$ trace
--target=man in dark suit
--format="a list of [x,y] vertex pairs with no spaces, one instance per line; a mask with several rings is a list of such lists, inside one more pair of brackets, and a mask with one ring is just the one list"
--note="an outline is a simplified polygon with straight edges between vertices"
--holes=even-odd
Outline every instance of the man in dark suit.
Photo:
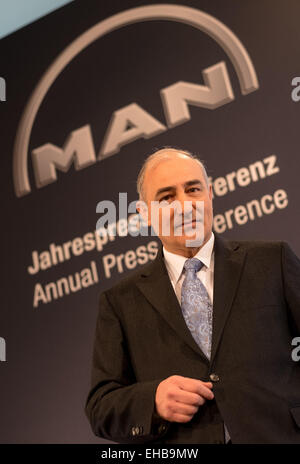
[[[91,389],[86,402],[86,412],[94,432],[98,436],[121,443],[194,443],[300,443],[300,364],[292,360],[292,339],[300,334],[300,262],[285,242],[225,241],[212,233],[212,192],[203,164],[187,152],[171,149],[163,149],[148,158],[141,171],[138,180],[139,197],[147,203],[149,213],[153,200],[170,204],[190,202],[191,207],[187,216],[173,207],[170,218],[171,232],[167,235],[162,234],[162,217],[160,213],[157,233],[162,243],[155,260],[101,294],[94,345]],[[173,231],[188,219],[187,228],[179,235]],[[203,216],[199,225],[197,211],[199,204],[204,205]],[[197,232],[204,220],[203,236],[199,242]],[[193,237],[197,238],[192,246],[186,245]],[[142,203],[138,210],[145,216]],[[151,214],[147,223],[151,225]]]

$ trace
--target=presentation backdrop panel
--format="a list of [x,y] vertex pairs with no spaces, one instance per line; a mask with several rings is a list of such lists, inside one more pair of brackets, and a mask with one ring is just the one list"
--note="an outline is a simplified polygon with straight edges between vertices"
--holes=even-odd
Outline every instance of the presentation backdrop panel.
[[[1,92],[0,96],[2,167],[1,171],[2,221],[2,302],[0,314],[1,357],[0,438],[1,443],[106,443],[93,435],[84,412],[85,401],[89,390],[92,347],[100,293],[154,258],[158,243],[157,236],[134,236],[135,211],[126,209],[137,198],[136,177],[146,156],[163,146],[174,146],[196,153],[204,162],[213,185],[215,232],[225,238],[287,241],[299,256],[299,123],[300,119],[299,78],[300,5],[298,1],[246,0],[211,0],[159,2],[123,1],[104,2],[90,0],[73,2],[0,41],[1,67]],[[107,200],[118,206],[121,192],[125,203],[110,226],[96,234],[96,223],[103,216],[95,210],[99,202]]]

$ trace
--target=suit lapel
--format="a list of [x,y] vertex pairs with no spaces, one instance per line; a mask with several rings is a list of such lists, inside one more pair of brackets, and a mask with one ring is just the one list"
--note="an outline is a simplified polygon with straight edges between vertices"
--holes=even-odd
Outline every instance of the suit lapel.
[[192,336],[187,326],[178,301],[165,266],[162,250],[160,246],[156,259],[148,269],[141,273],[141,278],[135,283],[147,299],[159,312],[166,321],[179,336],[194,350],[199,354],[208,365],[210,363]]
[[215,255],[214,278],[213,314],[212,347],[210,363],[212,363],[217,352],[225,325],[238,287],[239,282],[245,259],[245,253],[244,251],[237,242],[226,242],[215,235]]
[[215,243],[214,286],[213,319],[212,344],[211,358],[209,361],[196,342],[188,329],[175,293],[168,274],[164,261],[162,250],[162,246],[160,246],[155,261],[146,270],[142,272],[136,283],[137,286],[147,299],[159,312],[166,321],[173,329],[193,350],[197,352],[207,364],[211,364],[217,352],[226,321],[230,311],[238,285],[245,258],[245,253],[237,242],[226,242],[215,235]]

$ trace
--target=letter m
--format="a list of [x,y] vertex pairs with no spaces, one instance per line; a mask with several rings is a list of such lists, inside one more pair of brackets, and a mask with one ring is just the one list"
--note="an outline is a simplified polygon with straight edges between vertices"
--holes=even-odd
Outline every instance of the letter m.
[[62,148],[52,144],[48,143],[37,148],[32,151],[32,159],[37,188],[39,188],[49,184],[57,180],[57,170],[67,172],[74,161],[76,171],[82,169],[96,162],[96,156],[90,127],[91,126],[87,125],[71,132]]

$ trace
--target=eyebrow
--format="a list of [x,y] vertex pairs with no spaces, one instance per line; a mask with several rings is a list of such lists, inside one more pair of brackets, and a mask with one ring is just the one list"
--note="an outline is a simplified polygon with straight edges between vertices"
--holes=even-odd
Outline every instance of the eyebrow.
[[[155,199],[156,198],[162,193],[167,192],[172,190],[176,190],[176,186],[167,186],[160,189],[158,189],[155,195]],[[203,188],[203,182],[199,179],[195,179],[188,181],[182,185],[184,185],[184,187],[188,187],[196,184],[200,184]]]

